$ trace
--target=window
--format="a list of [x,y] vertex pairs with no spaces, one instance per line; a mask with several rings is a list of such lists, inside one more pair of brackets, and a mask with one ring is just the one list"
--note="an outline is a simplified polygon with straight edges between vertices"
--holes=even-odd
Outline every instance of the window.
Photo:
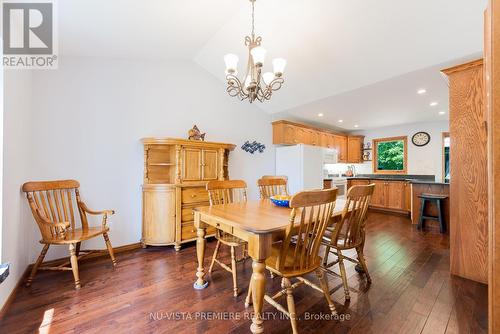
[[397,137],[374,139],[373,142],[373,165],[374,173],[386,174],[390,174],[394,173],[399,174],[407,174],[407,136],[403,137]]

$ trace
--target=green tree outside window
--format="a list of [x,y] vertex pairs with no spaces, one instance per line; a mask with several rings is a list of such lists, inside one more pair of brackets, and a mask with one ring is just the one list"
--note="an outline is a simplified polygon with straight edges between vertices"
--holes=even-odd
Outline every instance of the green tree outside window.
[[377,145],[377,169],[385,171],[400,171],[404,170],[404,140],[398,140],[394,141],[378,142]]

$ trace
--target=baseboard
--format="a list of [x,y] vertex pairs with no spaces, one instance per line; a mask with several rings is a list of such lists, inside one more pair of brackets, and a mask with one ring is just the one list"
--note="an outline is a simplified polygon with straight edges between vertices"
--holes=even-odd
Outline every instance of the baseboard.
[[19,288],[24,282],[25,278],[28,274],[31,269],[31,265],[29,265],[21,276],[14,288],[9,295],[0,311],[0,321],[3,320],[5,313],[12,303],[17,292]]
[[403,210],[389,209],[381,207],[377,207],[369,206],[369,210],[371,211],[389,214],[392,214],[401,216],[410,217],[411,213],[410,211]]
[[[29,264],[24,272],[21,276],[19,280],[2,307],[0,311],[0,322],[5,317],[6,312],[12,303],[17,292],[21,286],[21,285],[25,283],[26,278],[29,274],[34,263]],[[115,254],[121,253],[138,249],[142,248],[141,242],[135,243],[117,247],[113,248]],[[61,258],[41,263],[46,266],[56,266],[65,262],[69,259],[67,258]],[[91,259],[94,259],[105,256],[110,256],[106,253],[94,253],[87,256],[80,261],[85,262]]]

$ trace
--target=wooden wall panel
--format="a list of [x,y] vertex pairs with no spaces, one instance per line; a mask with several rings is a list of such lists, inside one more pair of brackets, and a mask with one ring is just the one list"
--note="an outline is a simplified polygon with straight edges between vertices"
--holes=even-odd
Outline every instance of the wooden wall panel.
[[487,170],[487,135],[485,118],[483,61],[479,60],[442,71],[449,76],[450,96],[450,136],[451,140],[450,155],[451,172],[450,199],[450,239],[451,273],[463,277],[476,281],[487,283],[488,264],[487,260],[488,240],[488,202],[487,191],[488,187]]
[[490,0],[485,18],[485,56],[486,78],[488,135],[488,154],[489,200],[489,304],[489,333],[491,334],[500,332],[500,83],[500,0]]

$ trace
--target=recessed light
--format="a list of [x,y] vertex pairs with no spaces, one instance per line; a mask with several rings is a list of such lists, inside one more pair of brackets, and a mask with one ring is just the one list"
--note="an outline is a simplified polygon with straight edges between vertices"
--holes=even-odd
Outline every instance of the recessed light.
[[438,105],[438,102],[431,102],[430,105],[432,107],[434,107]]
[[343,120],[341,119],[337,121],[340,123],[343,123]]
[[325,116],[324,115],[323,113],[320,113],[316,116],[321,117]]
[[443,115],[447,113],[444,111],[439,111],[439,115]]
[[417,92],[417,94],[422,95],[426,93],[427,92],[426,89],[419,89]]
[[354,128],[358,128],[360,126],[356,124],[355,126],[354,124]]

